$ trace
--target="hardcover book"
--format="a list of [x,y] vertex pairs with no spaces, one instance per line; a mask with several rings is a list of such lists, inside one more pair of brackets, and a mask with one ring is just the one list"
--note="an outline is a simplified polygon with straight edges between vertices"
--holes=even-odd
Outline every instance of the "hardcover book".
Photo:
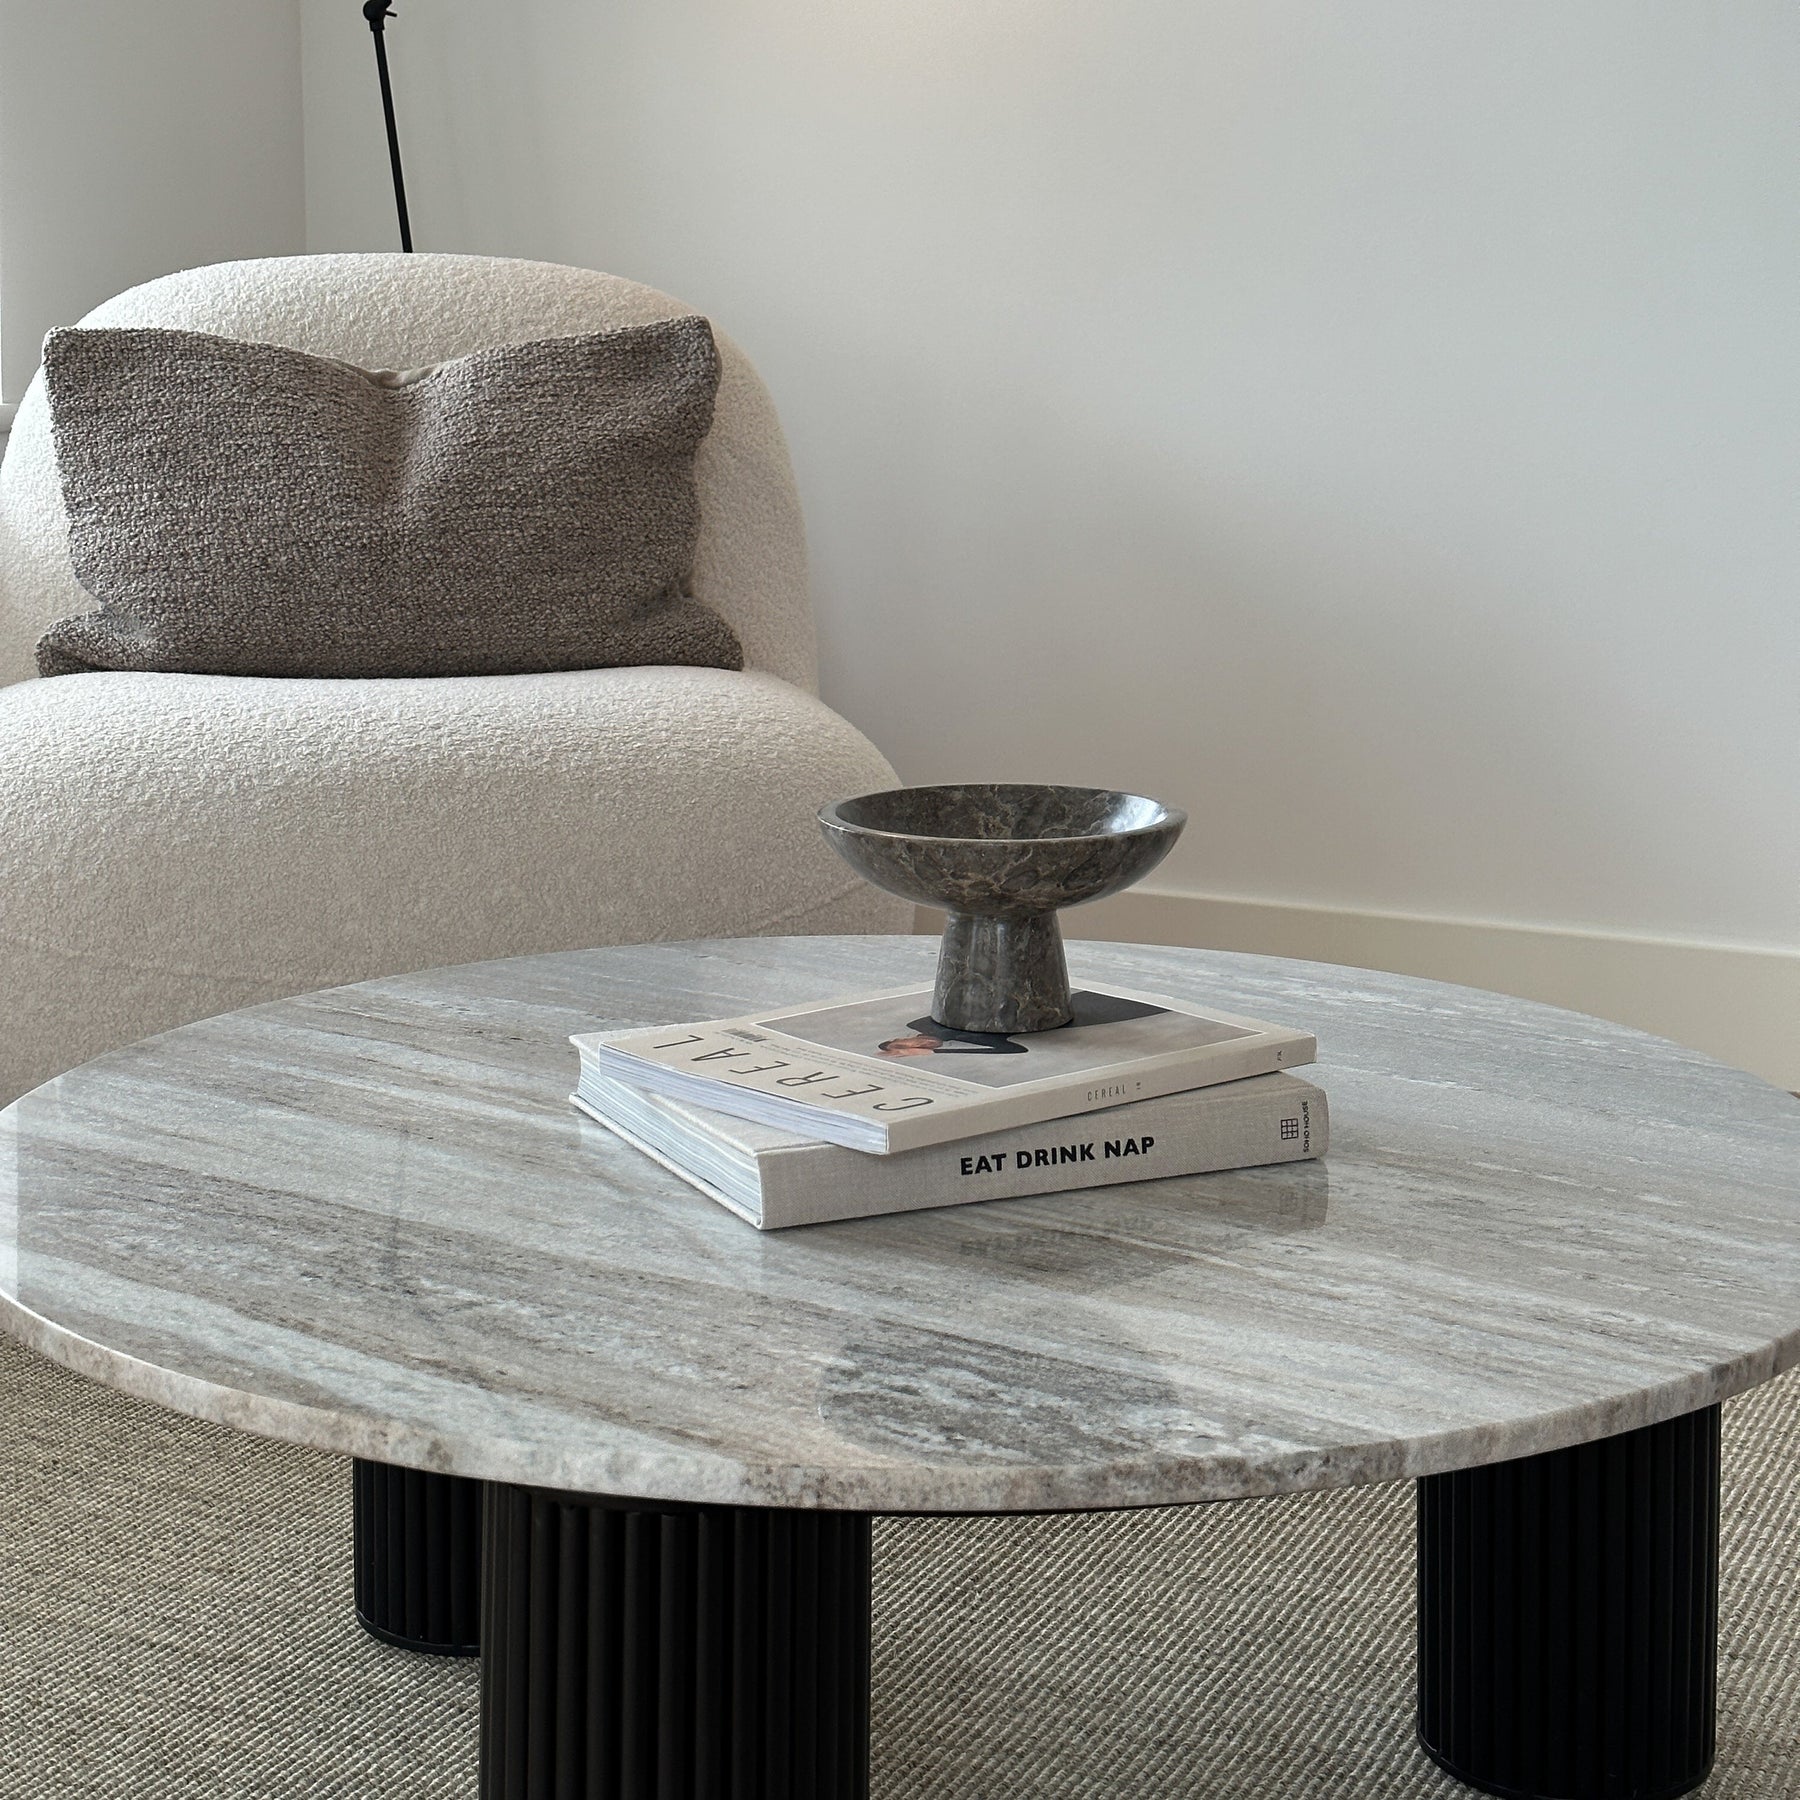
[[930,1019],[931,990],[900,989],[720,1021],[575,1036],[585,1078],[601,1076],[724,1113],[876,1155],[910,1150],[1285,1069],[1312,1062],[1317,1045],[1307,1033],[1148,994],[1095,985],[1073,994],[1074,1023],[1042,1033],[1005,1035],[952,1030]]
[[1275,1073],[878,1158],[688,1104],[597,1075],[585,1075],[574,1102],[598,1122],[755,1226],[763,1230],[1298,1160],[1325,1154],[1329,1125],[1326,1097],[1318,1087],[1288,1074]]

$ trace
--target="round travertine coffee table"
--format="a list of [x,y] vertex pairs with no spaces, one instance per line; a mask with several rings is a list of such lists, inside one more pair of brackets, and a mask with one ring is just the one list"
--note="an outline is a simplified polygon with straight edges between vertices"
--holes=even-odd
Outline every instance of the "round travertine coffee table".
[[99,1058],[0,1113],[0,1319],[39,1351],[99,1380],[185,1412],[358,1458],[358,1602],[369,1625],[399,1641],[453,1649],[473,1637],[472,1573],[481,1532],[484,1795],[843,1796],[866,1792],[870,1514],[1124,1507],[1209,1501],[1416,1476],[1420,1508],[1421,1738],[1444,1767],[1499,1794],[1647,1799],[1695,1786],[1711,1761],[1718,1546],[1718,1402],[1800,1359],[1800,1105],[1751,1077],[1616,1026],[1471,990],[1327,966],[1175,950],[1072,945],[1074,972],[1316,1029],[1334,1120],[1329,1161],[759,1234],[574,1112],[571,1031],[707,1017],[932,977],[933,941],[822,938],[647,946],[528,958],[378,981],[221,1016]]

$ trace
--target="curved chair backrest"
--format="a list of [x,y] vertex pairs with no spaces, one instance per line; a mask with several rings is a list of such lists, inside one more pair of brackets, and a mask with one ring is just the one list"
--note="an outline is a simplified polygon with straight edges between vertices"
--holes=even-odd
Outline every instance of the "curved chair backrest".
[[[384,253],[299,256],[217,264],[163,277],[129,290],[92,311],[82,324],[163,326],[273,343],[378,368],[414,368],[496,345],[642,323],[695,310],[660,292],[614,276],[555,264],[474,256]],[[694,591],[735,626],[748,664],[811,690],[816,676],[802,521],[785,442],[769,395],[743,353],[719,332],[723,372],[713,426],[696,462],[702,515]],[[54,619],[92,608],[69,568],[67,531],[40,373],[20,404],[0,476],[0,686],[32,676],[34,641]]]

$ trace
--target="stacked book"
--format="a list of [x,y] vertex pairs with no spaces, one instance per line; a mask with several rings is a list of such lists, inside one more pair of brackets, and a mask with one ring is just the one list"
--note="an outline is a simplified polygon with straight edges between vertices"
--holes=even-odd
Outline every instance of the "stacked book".
[[1288,1071],[1313,1061],[1316,1045],[1306,1033],[1151,995],[1095,985],[1074,994],[1074,1023],[1050,1032],[1010,1035],[950,1030],[932,1021],[930,990],[899,989],[726,1020],[581,1035],[577,1107],[761,1230],[1322,1156],[1329,1128],[1325,1094]]

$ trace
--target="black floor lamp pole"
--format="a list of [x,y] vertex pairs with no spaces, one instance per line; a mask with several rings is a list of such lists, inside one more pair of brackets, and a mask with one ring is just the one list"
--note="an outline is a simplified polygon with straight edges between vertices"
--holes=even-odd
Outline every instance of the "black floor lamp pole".
[[402,250],[409,253],[413,249],[385,43],[385,20],[392,15],[386,0],[366,0],[362,10],[373,36],[391,167]]

